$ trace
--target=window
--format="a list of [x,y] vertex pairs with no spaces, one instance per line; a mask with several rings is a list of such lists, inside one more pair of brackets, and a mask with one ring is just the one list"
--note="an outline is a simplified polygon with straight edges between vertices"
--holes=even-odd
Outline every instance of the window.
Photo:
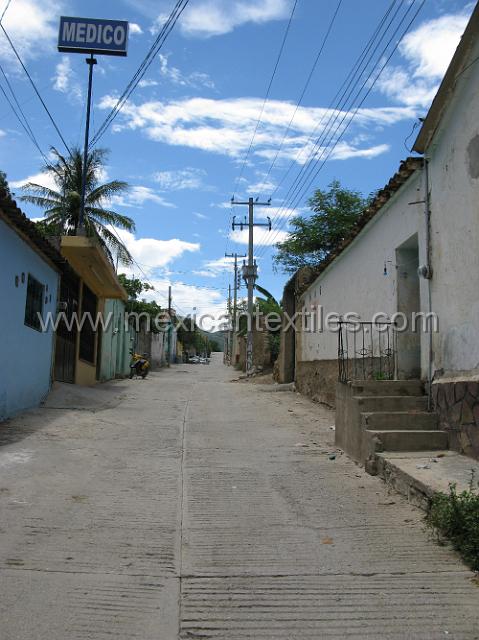
[[82,305],[80,320],[84,322],[80,332],[79,358],[94,365],[95,361],[95,332],[93,326],[95,322],[97,309],[97,299],[93,292],[83,283]]
[[24,324],[38,331],[42,330],[40,320],[43,310],[44,286],[32,276],[28,273],[27,291]]

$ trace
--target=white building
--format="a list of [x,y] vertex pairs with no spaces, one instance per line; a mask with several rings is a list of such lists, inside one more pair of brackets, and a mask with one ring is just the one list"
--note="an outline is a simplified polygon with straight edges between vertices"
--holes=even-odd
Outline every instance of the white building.
[[[280,360],[280,377],[285,381],[294,377],[300,390],[333,405],[339,365],[344,378],[420,378],[425,381],[442,428],[448,431],[450,447],[479,458],[479,9],[477,5],[412,149],[421,156],[407,159],[364,215],[354,232],[333,255],[314,272],[296,274],[285,288],[285,302],[290,311],[335,312],[345,320],[350,312],[358,314],[362,323],[358,332],[342,332],[342,342],[338,343],[338,332],[316,331],[311,318],[294,334],[285,335]],[[392,319],[400,311],[411,321],[414,313],[434,313],[438,323],[437,331],[420,330],[413,331],[412,321],[405,332],[391,332],[386,325],[368,325],[381,312],[382,323]]]

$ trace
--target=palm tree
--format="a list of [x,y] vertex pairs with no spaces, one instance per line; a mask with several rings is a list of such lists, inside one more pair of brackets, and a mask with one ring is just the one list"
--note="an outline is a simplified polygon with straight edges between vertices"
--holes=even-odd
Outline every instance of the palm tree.
[[[44,211],[45,219],[39,224],[46,233],[52,235],[75,235],[78,229],[81,200],[83,157],[80,148],[73,148],[70,157],[64,157],[57,149],[51,148],[54,159],[51,164],[46,164],[41,170],[53,178],[58,190],[54,190],[35,183],[28,183],[23,186],[24,194],[19,199],[41,207]],[[101,184],[100,182],[108,152],[104,149],[95,149],[88,154],[86,178],[86,190],[84,224],[86,236],[96,237],[104,248],[114,253],[123,264],[131,264],[132,258],[127,248],[109,227],[115,227],[134,232],[135,225],[132,219],[109,209],[108,206],[114,196],[118,196],[128,190],[129,186],[126,182],[116,180]]]

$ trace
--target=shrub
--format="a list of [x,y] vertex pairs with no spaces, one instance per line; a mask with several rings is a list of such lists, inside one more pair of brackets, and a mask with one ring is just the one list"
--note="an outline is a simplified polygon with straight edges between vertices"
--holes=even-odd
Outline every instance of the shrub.
[[472,471],[469,489],[457,494],[455,483],[450,485],[448,494],[442,492],[435,495],[432,500],[430,509],[426,519],[427,524],[437,535],[440,542],[445,538],[450,540],[454,549],[459,552],[466,563],[475,571],[479,571],[479,492],[477,486],[474,486],[474,471]]

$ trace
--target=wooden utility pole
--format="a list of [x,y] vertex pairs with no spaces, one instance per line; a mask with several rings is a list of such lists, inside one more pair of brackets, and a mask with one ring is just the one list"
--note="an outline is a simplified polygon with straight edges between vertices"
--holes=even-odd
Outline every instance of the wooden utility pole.
[[[243,258],[247,257],[246,254],[240,254],[236,253],[229,254],[225,253],[225,257],[229,257],[234,258],[234,285],[232,323],[232,329],[230,333],[231,338],[230,341],[230,364],[235,364],[233,360],[236,352],[236,334],[238,330],[237,321],[237,313],[238,291],[240,284],[238,269],[238,258]],[[230,314],[231,317],[231,310],[229,310]]]
[[246,358],[246,372],[247,376],[253,375],[253,316],[254,310],[253,305],[254,287],[257,276],[257,266],[254,257],[254,227],[267,227],[271,232],[271,219],[267,217],[268,223],[254,223],[254,206],[270,206],[271,200],[264,203],[259,202],[250,197],[247,202],[239,202],[231,200],[232,205],[248,205],[248,221],[236,222],[236,216],[233,216],[232,229],[240,228],[242,230],[246,227],[249,231],[248,254],[248,264],[243,267],[243,277],[247,283],[248,293],[247,343]]

